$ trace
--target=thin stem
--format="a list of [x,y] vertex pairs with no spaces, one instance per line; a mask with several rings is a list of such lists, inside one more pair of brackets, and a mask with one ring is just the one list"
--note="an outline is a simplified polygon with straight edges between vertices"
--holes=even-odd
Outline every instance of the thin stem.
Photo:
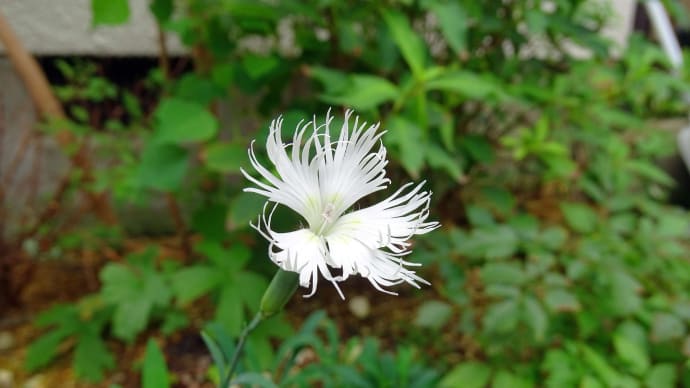
[[227,373],[223,379],[221,383],[221,388],[227,388],[229,385],[232,377],[236,368],[245,344],[246,340],[249,335],[258,325],[264,318],[261,312],[258,312],[249,324],[245,328],[241,334],[237,346],[235,350],[229,367]]

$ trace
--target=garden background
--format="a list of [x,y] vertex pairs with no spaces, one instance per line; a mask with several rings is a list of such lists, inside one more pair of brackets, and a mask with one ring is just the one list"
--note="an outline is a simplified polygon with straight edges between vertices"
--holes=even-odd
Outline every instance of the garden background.
[[[326,284],[308,300],[300,288],[282,313],[263,323],[250,337],[238,372],[247,386],[460,387],[690,387],[690,262],[688,257],[690,176],[678,155],[675,132],[687,123],[688,71],[674,71],[650,32],[641,7],[636,16],[638,30],[617,46],[600,31],[622,11],[608,2],[575,0],[341,1],[152,0],[145,14],[153,21],[155,57],[120,57],[102,45],[104,56],[42,54],[35,63],[9,29],[17,20],[1,18],[0,33],[5,52],[23,83],[0,77],[0,88],[27,89],[33,103],[0,100],[0,140],[17,146],[0,148],[0,386],[206,387],[217,384],[239,333],[255,313],[263,293],[277,268],[267,257],[267,242],[248,224],[262,212],[263,198],[241,190],[249,185],[239,171],[250,166],[247,151],[252,138],[262,161],[270,120],[282,114],[287,137],[301,119],[322,118],[330,107],[338,119],[350,107],[370,122],[381,122],[390,161],[387,170],[394,186],[424,179],[433,192],[430,219],[441,221],[442,228],[415,239],[411,258],[423,264],[419,272],[432,286],[396,288],[400,296],[381,294],[358,276],[341,285],[347,300]],[[134,22],[128,0],[91,0],[82,4],[92,33]],[[682,39],[690,22],[682,1],[664,1]],[[1,124],[27,110],[43,119],[11,128]],[[273,223],[287,230],[299,224],[292,215],[278,212]]]

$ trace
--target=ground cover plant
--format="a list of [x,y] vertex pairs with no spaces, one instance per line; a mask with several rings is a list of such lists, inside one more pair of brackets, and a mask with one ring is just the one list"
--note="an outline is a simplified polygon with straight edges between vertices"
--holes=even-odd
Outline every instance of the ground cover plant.
[[[189,49],[189,57],[169,57],[163,45],[159,62],[132,87],[113,83],[88,61],[68,59],[53,63],[60,76],[54,90],[66,108],[68,119],[44,125],[46,136],[63,127],[91,146],[107,169],[75,170],[63,189],[66,201],[83,191],[105,195],[114,217],[50,217],[19,227],[4,243],[30,257],[35,266],[89,253],[97,263],[84,269],[95,279],[92,291],[46,309],[33,321],[40,333],[25,351],[26,373],[46,373],[59,362],[70,364],[73,378],[109,386],[191,386],[186,369],[176,361],[182,339],[191,338],[191,360],[208,359],[193,381],[211,386],[223,381],[239,335],[259,309],[261,298],[277,267],[267,258],[267,242],[249,225],[263,210],[264,198],[242,190],[250,185],[239,171],[252,167],[246,152],[253,138],[257,160],[270,167],[265,142],[271,120],[281,114],[287,143],[301,119],[323,121],[329,108],[339,129],[345,107],[387,131],[380,140],[388,152],[387,174],[393,182],[424,181],[433,192],[430,219],[441,221],[440,229],[414,239],[413,261],[424,264],[417,273],[432,284],[417,290],[398,287],[399,297],[375,293],[368,282],[355,279],[340,284],[346,300],[326,284],[310,300],[295,296],[283,312],[262,323],[249,337],[233,381],[239,384],[263,386],[461,387],[671,387],[689,385],[690,262],[687,253],[690,228],[687,210],[669,203],[667,194],[677,183],[660,166],[661,160],[675,152],[674,134],[658,125],[664,119],[687,115],[681,96],[689,91],[685,73],[674,77],[660,48],[641,35],[634,35],[625,50],[617,50],[598,32],[614,11],[598,3],[582,1],[406,1],[372,2],[288,1],[277,4],[249,1],[153,0],[150,8],[163,34],[176,34]],[[95,29],[128,22],[127,1],[91,1]],[[293,230],[301,226],[293,214],[278,208],[272,219],[276,230]],[[361,209],[387,197],[376,194],[356,205]]]

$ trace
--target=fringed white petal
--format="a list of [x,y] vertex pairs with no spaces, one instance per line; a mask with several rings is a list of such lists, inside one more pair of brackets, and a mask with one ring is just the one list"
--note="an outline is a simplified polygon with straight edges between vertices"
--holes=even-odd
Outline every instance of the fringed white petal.
[[[385,287],[405,282],[419,288],[419,283],[428,283],[406,267],[418,265],[402,259],[410,252],[409,239],[416,234],[424,234],[438,227],[437,222],[426,222],[431,192],[421,191],[423,183],[402,194],[411,184],[406,185],[385,200],[373,206],[346,214],[344,213],[364,196],[386,188],[390,182],[386,177],[386,148],[380,143],[383,132],[377,133],[379,124],[368,125],[356,116],[351,124],[352,111],[347,111],[337,141],[331,141],[330,125],[333,119],[329,112],[324,123],[317,125],[316,119],[298,125],[290,144],[282,143],[282,118],[272,121],[266,146],[269,159],[275,168],[275,174],[259,163],[252,146],[248,151],[251,164],[266,182],[260,181],[243,170],[244,176],[256,186],[244,189],[264,196],[271,202],[284,205],[301,215],[310,224],[308,228],[286,233],[275,232],[271,228],[271,219],[275,206],[267,213],[267,207],[257,225],[252,225],[270,242],[269,257],[283,269],[299,273],[301,286],[311,287],[310,297],[316,291],[319,275],[332,283],[343,297],[337,283],[355,274],[365,277],[379,290],[390,293]],[[340,275],[334,277],[329,268],[339,269]],[[378,144],[378,151],[371,151]]]

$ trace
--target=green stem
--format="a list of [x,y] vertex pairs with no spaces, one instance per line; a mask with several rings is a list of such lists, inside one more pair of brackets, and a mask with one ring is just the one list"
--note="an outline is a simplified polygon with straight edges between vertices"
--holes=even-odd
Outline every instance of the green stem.
[[239,341],[235,350],[229,367],[227,373],[223,379],[220,386],[222,388],[227,388],[229,385],[232,377],[236,368],[245,344],[247,339],[249,335],[259,324],[263,319],[262,315],[259,311],[252,320],[244,329],[240,336]]

